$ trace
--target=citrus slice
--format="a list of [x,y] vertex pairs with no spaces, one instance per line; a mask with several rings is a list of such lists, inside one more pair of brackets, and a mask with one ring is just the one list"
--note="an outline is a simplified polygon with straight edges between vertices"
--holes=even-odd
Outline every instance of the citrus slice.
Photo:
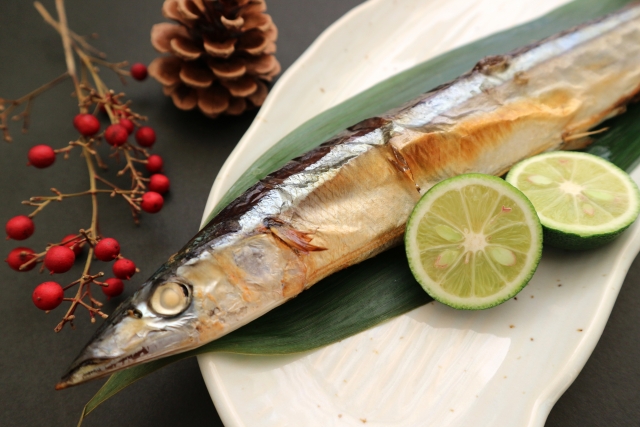
[[566,249],[583,250],[595,248],[611,241],[631,225],[638,215],[640,208],[640,199],[637,187],[628,174],[609,162],[599,157],[585,153],[575,152],[551,152],[532,157],[514,166],[506,177],[507,181],[522,191],[531,201],[535,207],[543,227],[545,245],[553,246]]
[[542,230],[534,208],[526,197],[518,190],[500,178],[479,174],[467,174],[451,178],[436,185],[422,197],[412,212],[407,225],[405,237],[405,246],[410,267],[415,277],[429,295],[438,301],[458,309],[485,309],[499,304],[513,297],[529,282],[539,263],[542,249]]

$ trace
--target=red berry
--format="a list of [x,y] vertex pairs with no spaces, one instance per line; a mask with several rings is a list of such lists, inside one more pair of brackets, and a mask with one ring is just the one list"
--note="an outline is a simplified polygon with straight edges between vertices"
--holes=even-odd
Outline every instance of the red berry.
[[44,259],[44,266],[53,273],[63,273],[69,271],[72,267],[75,261],[75,255],[74,251],[65,246],[52,246],[47,252]]
[[113,124],[108,126],[104,133],[105,140],[112,146],[120,146],[126,143],[128,136],[127,130],[124,125],[118,124]]
[[50,166],[54,163],[56,158],[56,154],[52,147],[47,145],[41,144],[35,146],[30,149],[27,156],[28,158],[28,165],[31,165],[37,168],[46,168]]
[[12,250],[5,261],[9,264],[10,268],[17,271],[28,271],[32,269],[36,266],[35,262],[31,264],[25,268],[21,270],[20,267],[35,257],[35,253],[32,249],[24,247],[19,247]]
[[[94,135],[99,132],[100,126],[99,120],[91,114],[83,114],[79,114],[74,117],[73,124],[80,134],[84,136],[89,137]],[[104,108],[103,103],[100,107]]]
[[162,208],[164,203],[163,197],[158,193],[153,191],[149,191],[142,195],[141,208],[146,212],[151,213],[155,213],[159,212]]
[[110,298],[119,296],[123,292],[124,288],[124,284],[122,280],[117,278],[110,278],[105,280],[106,286],[101,287],[104,294]]
[[134,263],[130,260],[123,258],[116,261],[113,265],[112,269],[114,274],[117,278],[124,279],[130,279],[134,275],[136,271],[136,267]]
[[134,124],[130,119],[126,118],[120,118],[119,120],[119,124],[123,126],[124,126],[127,131],[128,135],[130,135],[134,130]]
[[135,137],[138,144],[143,147],[150,147],[154,144],[156,140],[156,136],[155,132],[151,127],[147,126],[141,126],[136,132]]
[[155,155],[155,154],[148,157],[146,166],[147,170],[151,173],[157,173],[162,171],[163,167],[163,162],[162,158],[158,155]]
[[148,72],[147,68],[144,64],[140,63],[135,63],[131,66],[130,70],[132,78],[139,81],[146,79]]
[[80,242],[81,238],[74,234],[71,234],[64,237],[61,242],[67,242],[63,245],[73,250],[74,254],[77,256],[81,254],[85,242]]
[[150,177],[149,186],[149,190],[162,194],[166,193],[169,189],[170,185],[170,181],[165,175],[161,174],[155,174]]
[[120,246],[116,239],[110,238],[104,238],[96,244],[94,251],[96,258],[102,261],[109,262],[118,257],[120,253]]
[[36,287],[32,295],[32,299],[37,308],[48,311],[56,308],[62,303],[64,296],[64,290],[58,283],[51,281],[40,284]]
[[27,216],[23,215],[18,215],[8,220],[5,227],[5,230],[9,238],[16,240],[24,240],[31,236],[34,232],[35,226],[31,218]]

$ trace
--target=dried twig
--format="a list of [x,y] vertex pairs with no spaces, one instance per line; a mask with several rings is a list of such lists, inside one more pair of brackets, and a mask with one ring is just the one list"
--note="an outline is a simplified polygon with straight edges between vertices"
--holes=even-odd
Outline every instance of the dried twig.
[[[40,253],[25,254],[31,259],[19,265],[19,270],[28,271],[35,263],[45,262],[48,252],[58,246],[88,245],[88,252],[83,271],[80,277],[62,288],[63,292],[76,287],[75,295],[62,299],[70,303],[65,314],[54,330],[58,332],[68,323],[73,327],[77,307],[83,307],[88,311],[91,321],[95,322],[95,316],[107,317],[100,309],[102,305],[92,294],[92,284],[104,288],[109,284],[98,280],[104,276],[103,271],[92,275],[91,268],[96,246],[102,239],[98,225],[98,194],[122,197],[133,213],[134,219],[138,223],[142,197],[145,193],[148,179],[137,168],[145,164],[149,155],[147,151],[128,142],[111,148],[114,156],[123,156],[126,164],[116,175],[130,174],[132,186],[124,190],[98,174],[98,168],[107,169],[99,153],[98,146],[103,139],[109,139],[103,134],[85,134],[61,148],[53,150],[54,155],[60,154],[66,158],[73,149],[79,148],[86,164],[89,183],[88,190],[74,193],[64,193],[52,187],[53,195],[32,197],[22,203],[35,208],[27,217],[33,218],[53,202],[60,202],[66,199],[87,196],[91,201],[91,219],[89,228],[80,230],[78,234],[57,243],[50,244]],[[0,99],[0,128],[6,141],[11,141],[8,119],[23,120],[23,132],[28,131],[33,103],[36,97],[69,78],[73,81],[80,114],[91,112],[95,113],[103,107],[113,125],[126,118],[136,125],[147,119],[131,110],[129,101],[125,101],[122,93],[117,94],[106,85],[97,72],[98,66],[109,68],[122,79],[131,74],[126,68],[127,62],[112,63],[105,60],[105,55],[89,44],[86,39],[69,30],[63,0],[55,0],[58,19],[53,18],[40,2],[35,2],[35,7],[46,22],[61,35],[67,71],[50,82],[15,100]],[[24,110],[13,116],[17,108],[24,105]],[[75,59],[79,59],[79,69]]]

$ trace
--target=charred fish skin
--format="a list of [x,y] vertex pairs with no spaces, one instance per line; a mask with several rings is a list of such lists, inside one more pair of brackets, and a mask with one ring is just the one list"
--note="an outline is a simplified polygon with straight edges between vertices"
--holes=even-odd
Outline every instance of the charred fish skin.
[[189,350],[229,333],[279,305],[330,274],[372,256],[401,241],[406,221],[418,198],[438,181],[466,172],[501,174],[521,159],[544,151],[574,147],[584,144],[583,133],[612,115],[619,114],[640,89],[640,6],[636,5],[508,54],[484,58],[470,72],[386,114],[359,123],[263,179],[226,207],[108,318],[69,369],[56,388],[63,388],[161,357]]

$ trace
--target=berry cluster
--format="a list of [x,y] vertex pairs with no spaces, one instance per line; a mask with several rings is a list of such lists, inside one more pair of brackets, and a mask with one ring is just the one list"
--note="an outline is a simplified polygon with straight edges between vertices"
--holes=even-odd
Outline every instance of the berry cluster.
[[[102,238],[96,241],[91,239],[85,232],[79,235],[69,235],[65,237],[58,243],[50,245],[44,252],[37,254],[30,248],[19,247],[12,250],[6,260],[10,267],[17,271],[28,271],[34,268],[37,262],[42,261],[44,266],[53,274],[63,274],[72,268],[77,257],[82,254],[86,242],[93,248],[93,254],[99,261],[110,262],[116,260],[112,267],[114,278],[108,278],[103,283],[94,279],[93,282],[99,285],[105,295],[109,298],[118,296],[124,291],[124,284],[122,280],[129,280],[137,270],[133,262],[121,256],[119,243],[114,238]],[[64,288],[55,281],[47,281],[37,286],[32,295],[33,303],[39,308],[47,311],[57,308],[64,299]],[[23,216],[18,216],[9,220],[6,225],[6,231],[9,238],[23,240],[30,236],[34,230],[34,224],[30,218]],[[66,300],[72,301],[74,299],[70,298]]]
[[[136,131],[136,123],[126,116],[132,114],[130,110],[121,109],[115,110],[118,122],[108,125],[103,134],[99,134],[101,125],[99,120],[94,114],[84,113],[77,114],[73,121],[73,125],[83,138],[102,138],[113,147],[121,147],[128,143],[128,138],[135,130],[135,139],[139,147],[146,148],[151,148],[156,141],[156,134],[153,128],[149,126],[139,126]],[[139,208],[148,213],[156,213],[160,211],[164,203],[163,195],[169,190],[170,181],[166,176],[160,173],[163,167],[163,162],[161,157],[157,155],[149,155],[142,149],[133,150],[146,156],[146,170],[152,174],[149,179],[137,178],[147,182],[148,191],[141,195],[140,199],[132,201],[138,202]],[[74,143],[69,146],[55,151],[50,145],[39,144],[31,148],[28,153],[28,164],[37,168],[47,168],[55,162],[57,154],[63,153],[66,155]],[[103,106],[113,101],[118,106],[118,97],[111,97],[111,99],[98,105]],[[138,70],[145,66],[138,62]],[[124,148],[132,149],[132,145]],[[129,165],[125,169],[133,169]],[[137,161],[133,157],[131,161]],[[136,116],[141,120],[141,116]]]
[[[10,268],[19,271],[31,271],[40,261],[51,274],[60,274],[68,272],[82,253],[85,246],[90,246],[96,259],[106,262],[114,261],[112,268],[114,277],[101,281],[96,280],[101,274],[90,281],[100,286],[104,294],[109,298],[119,296],[124,290],[123,280],[129,280],[137,270],[134,262],[121,256],[119,243],[113,238],[105,238],[83,230],[78,234],[66,235],[60,242],[49,245],[42,253],[36,253],[29,247],[17,247],[10,252],[6,260]],[[90,145],[103,137],[106,142],[113,147],[121,147],[127,144],[129,136],[135,131],[135,139],[140,147],[151,148],[156,140],[155,130],[148,126],[139,126],[136,132],[136,124],[132,118],[139,118],[126,110],[118,115],[118,122],[111,124],[100,134],[101,123],[94,114],[82,113],[75,116],[72,124],[81,136],[77,142]],[[163,195],[169,190],[170,180],[161,173],[163,165],[162,157],[156,155],[147,155],[144,163],[148,172],[152,174],[149,178],[142,178],[137,172],[133,191],[125,192],[130,195],[142,192],[139,198],[128,197],[128,201],[147,213],[155,213],[161,210],[164,203]],[[33,218],[51,198],[34,197],[26,204],[35,205],[39,208],[29,216],[19,215],[8,220],[5,227],[7,238],[22,241],[34,234],[35,226]],[[48,311],[56,308],[65,300],[74,302],[74,298],[64,298],[65,288],[55,281],[46,281],[35,288],[32,297],[33,302],[39,309]],[[41,144],[30,148],[28,155],[28,164],[38,168],[45,168],[51,166],[59,153],[68,153],[69,149],[54,150],[51,146]],[[102,178],[101,181],[108,184],[114,192],[122,191]],[[63,199],[66,195],[58,192],[56,199]],[[142,191],[143,186],[145,182],[148,191]],[[97,189],[86,194],[96,194]],[[112,97],[111,102],[116,101],[118,97]],[[98,309],[95,314],[104,314]],[[138,64],[138,70],[145,66]],[[108,101],[100,105],[109,105]]]
[[[153,128],[141,124],[147,119],[131,110],[129,101],[123,101],[124,94],[118,94],[108,89],[97,73],[98,65],[106,66],[121,77],[130,76],[136,80],[144,80],[147,76],[147,67],[140,63],[133,64],[128,71],[123,68],[127,63],[109,63],[94,56],[105,57],[83,39],[68,29],[62,31],[63,20],[57,21],[42,7],[36,6],[43,18],[59,32],[63,39],[73,36],[73,43],[64,42],[65,56],[78,57],[83,79],[77,77],[74,62],[62,76],[17,100],[4,101],[0,97],[0,128],[6,141],[11,141],[7,125],[10,112],[21,105],[26,104],[24,112],[14,117],[24,121],[23,131],[29,119],[30,106],[37,95],[69,78],[73,81],[80,112],[73,119],[72,124],[79,134],[78,138],[62,148],[57,149],[45,144],[34,145],[28,152],[28,164],[39,169],[51,167],[59,154],[67,159],[71,151],[79,149],[87,165],[89,187],[86,191],[67,194],[52,188],[54,195],[33,197],[22,203],[36,208],[29,214],[15,216],[7,221],[5,230],[9,239],[21,241],[33,235],[35,230],[34,217],[52,202],[72,197],[88,196],[91,200],[92,212],[90,226],[49,245],[41,252],[22,246],[14,248],[5,259],[11,269],[23,272],[32,270],[38,263],[42,263],[40,271],[48,270],[52,274],[62,274],[71,270],[78,258],[87,250],[85,266],[80,278],[64,286],[54,281],[46,281],[35,288],[31,298],[37,308],[47,311],[55,309],[66,300],[71,304],[55,330],[59,332],[66,323],[73,325],[76,307],[86,307],[93,323],[96,315],[107,317],[100,309],[102,305],[91,293],[91,284],[99,286],[107,298],[119,296],[124,290],[123,280],[128,280],[138,271],[134,262],[122,256],[120,245],[114,238],[102,236],[98,230],[98,194],[104,194],[121,198],[129,206],[135,222],[139,222],[140,212],[157,213],[163,208],[165,195],[170,185],[169,179],[162,173],[164,160],[159,156],[148,152],[156,143],[156,133]],[[109,156],[126,163],[117,173],[118,177],[127,174],[131,179],[131,188],[121,188],[98,172],[108,170],[99,151],[108,148]],[[103,262],[111,262],[113,277],[102,280],[104,273],[90,274],[93,258]],[[102,111],[110,122],[103,128],[99,115]],[[65,297],[65,291],[77,287],[74,297]],[[145,168],[149,175],[145,176],[139,168]],[[3,108],[3,102],[10,107]]]

